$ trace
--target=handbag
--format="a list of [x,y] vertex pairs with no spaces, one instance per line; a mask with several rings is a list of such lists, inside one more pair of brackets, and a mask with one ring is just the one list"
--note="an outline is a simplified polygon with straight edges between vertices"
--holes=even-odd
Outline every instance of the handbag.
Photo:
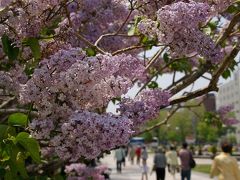
[[195,167],[196,167],[196,163],[194,159],[193,158],[192,154],[190,153],[189,165],[191,169]]

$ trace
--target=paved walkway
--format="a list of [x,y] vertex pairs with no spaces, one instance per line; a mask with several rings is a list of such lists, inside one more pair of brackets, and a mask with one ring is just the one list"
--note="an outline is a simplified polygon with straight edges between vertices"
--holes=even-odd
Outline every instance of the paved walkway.
[[[116,165],[115,161],[113,157],[113,152],[112,154],[105,156],[105,158],[101,160],[102,164],[108,165],[107,166],[110,168],[112,168],[112,172],[110,176],[111,178],[111,180],[141,180],[141,168],[140,166],[135,164],[133,165],[132,166],[128,160],[126,162],[126,166],[122,168],[122,173],[120,174],[116,172]],[[209,176],[206,174],[194,172],[192,170],[192,176],[191,180],[210,180]],[[197,164],[211,164],[211,160],[205,159],[196,159]],[[153,162],[153,154],[150,154],[147,162],[149,167],[149,169],[151,169]],[[152,175],[148,174],[148,180],[156,180],[156,177],[154,171]],[[166,171],[166,176],[165,180],[173,180],[173,177]],[[180,180],[180,174],[178,173],[176,175],[176,179],[174,180]]]

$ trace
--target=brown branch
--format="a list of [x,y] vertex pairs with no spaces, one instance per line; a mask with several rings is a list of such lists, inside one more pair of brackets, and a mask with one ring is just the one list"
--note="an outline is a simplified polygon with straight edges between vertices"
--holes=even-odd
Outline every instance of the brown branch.
[[179,106],[177,107],[171,111],[169,112],[168,113],[167,117],[162,121],[153,126],[142,131],[136,134],[138,135],[142,134],[146,132],[148,132],[156,128],[158,128],[166,124],[167,124],[167,123],[171,117],[176,113],[179,108]]
[[237,44],[233,49],[231,52],[225,59],[222,63],[220,67],[215,72],[212,77],[212,79],[210,83],[213,84],[217,84],[217,82],[222,73],[224,72],[233,61],[235,57],[236,57],[240,50],[239,44]]
[[[145,69],[146,72],[153,64],[158,58],[166,48],[165,46],[164,48],[159,50],[153,57],[149,62],[146,68]],[[140,89],[137,93],[136,96],[144,89],[145,89],[149,82],[153,81],[152,80],[155,76],[154,74]]]
[[187,77],[183,77],[182,80],[183,81],[178,81],[178,83],[170,89],[168,90],[170,90],[172,95],[174,95],[184,89],[195,81],[199,78],[212,67],[211,63],[207,63],[205,64],[201,67],[200,67],[198,71],[197,71],[193,74],[187,75]]
[[207,87],[203,89],[201,89],[180,97],[179,98],[175,98],[170,101],[170,105],[172,105],[187,101],[188,100],[201,96],[211,91],[218,91],[217,84],[218,80],[221,75],[225,70],[231,63],[232,61],[237,55],[240,49],[240,47],[236,46],[235,47],[232,51],[224,60],[221,65],[215,72],[213,75],[212,79]]
[[166,45],[165,47],[159,50],[153,57],[149,62],[147,65],[146,69],[144,70],[146,71],[151,67],[163,52],[167,47]]
[[10,98],[4,102],[0,105],[0,109],[1,109],[8,105],[8,104],[16,99],[16,97],[12,97]]
[[94,44],[96,47],[102,39],[106,37],[115,36],[119,34],[122,29],[126,24],[131,15],[133,11],[132,7],[128,14],[125,20],[116,32],[112,33],[110,33],[102,35],[98,38]]
[[236,14],[233,18],[224,32],[221,37],[217,40],[217,44],[219,45],[223,43],[228,37],[231,33],[232,31],[232,30],[236,24],[240,21],[240,12]]
[[130,51],[136,49],[138,49],[146,47],[147,46],[141,45],[134,45],[136,46],[132,46],[122,49],[118,50],[112,53],[112,55],[116,55],[124,52]]
[[189,93],[186,95],[180,96],[182,97],[175,98],[171,100],[170,101],[170,105],[174,105],[179,103],[187,101],[192,99],[203,95],[211,91],[218,91],[218,88],[216,86],[212,86],[213,85],[206,87],[207,88],[197,90],[193,92]]
[[74,33],[77,37],[91,47],[95,49],[100,53],[102,54],[106,54],[104,51],[97,46],[96,46],[84,37],[79,33]]

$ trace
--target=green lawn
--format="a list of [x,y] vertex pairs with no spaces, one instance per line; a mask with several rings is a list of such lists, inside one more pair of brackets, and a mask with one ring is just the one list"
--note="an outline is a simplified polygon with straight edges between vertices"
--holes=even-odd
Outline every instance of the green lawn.
[[205,173],[209,174],[210,172],[211,165],[209,164],[199,164],[201,165],[197,165],[193,170],[193,171],[202,172],[200,173]]

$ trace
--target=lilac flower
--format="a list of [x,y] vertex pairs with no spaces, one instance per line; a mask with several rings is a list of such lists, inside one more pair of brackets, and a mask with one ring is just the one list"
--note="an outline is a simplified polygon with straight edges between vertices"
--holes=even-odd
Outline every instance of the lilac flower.
[[105,178],[101,175],[107,168],[106,166],[100,165],[102,166],[92,167],[88,167],[84,164],[77,163],[73,163],[73,164],[68,165],[65,167],[65,171],[67,175],[68,173],[68,180],[82,179],[83,180],[90,178],[93,178],[95,180],[104,180]]
[[114,148],[120,145],[126,145],[128,142],[130,137],[133,133],[131,129],[132,125],[131,121],[127,117],[121,116],[117,116],[110,114],[105,114],[101,115],[94,113],[84,111],[82,112],[75,112],[70,118],[69,122],[64,123],[61,128],[62,134],[54,137],[51,141],[51,145],[55,147],[55,151],[61,159],[68,160],[75,162],[80,158],[84,157],[88,159],[93,159],[97,157],[101,152]]
[[171,95],[168,91],[163,91],[160,89],[155,89],[153,90],[147,90],[143,91],[134,99],[125,99],[120,102],[120,108],[118,109],[121,113],[122,115],[126,115],[128,118],[132,120],[134,129],[137,132],[142,125],[148,120],[150,120],[157,117],[159,113],[160,108],[163,106],[168,106]]
[[234,106],[232,105],[228,105],[226,106],[222,106],[217,110],[219,111],[217,111],[223,124],[230,126],[236,124],[240,123],[238,122],[240,121],[235,118],[230,116],[229,117],[229,113],[234,110]]
[[157,12],[158,20],[160,23],[160,29],[161,33],[159,35],[159,39],[161,42],[169,45],[171,49],[173,56],[181,56],[189,54],[196,52],[205,57],[209,61],[215,64],[219,62],[223,59],[223,54],[220,48],[216,46],[211,38],[204,34],[199,30],[199,23],[203,23],[209,18],[211,14],[211,10],[209,5],[205,3],[198,3],[191,1],[189,3],[179,2],[169,5],[163,7]]

